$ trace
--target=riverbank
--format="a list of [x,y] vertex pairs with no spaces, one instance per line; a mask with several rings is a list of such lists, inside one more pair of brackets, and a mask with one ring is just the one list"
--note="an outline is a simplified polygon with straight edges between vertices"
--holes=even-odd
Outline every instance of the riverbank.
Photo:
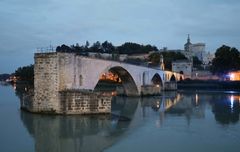
[[208,90],[240,90],[240,81],[226,81],[210,80],[186,80],[178,82],[177,87],[178,85],[178,89],[191,89]]

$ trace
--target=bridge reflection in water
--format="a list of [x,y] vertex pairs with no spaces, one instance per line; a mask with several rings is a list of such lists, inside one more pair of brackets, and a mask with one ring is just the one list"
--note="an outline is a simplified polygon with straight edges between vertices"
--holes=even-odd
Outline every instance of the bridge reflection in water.
[[205,119],[205,110],[209,104],[217,122],[224,125],[239,122],[240,104],[240,96],[232,94],[217,94],[196,92],[167,92],[161,96],[140,98],[136,97],[114,97],[112,101],[112,111],[111,115],[95,115],[89,116],[77,115],[71,116],[49,115],[37,115],[21,111],[21,119],[24,125],[35,141],[35,151],[53,152],[58,151],[58,152],[65,151],[85,151],[89,152],[102,151],[105,149],[110,147],[126,137],[137,128],[142,126],[149,119],[155,119],[155,127],[162,127],[164,124],[164,120],[170,116],[185,117],[187,125],[190,125],[193,118],[201,119]]
[[69,116],[51,115],[46,115],[32,114],[21,110],[21,119],[28,131],[35,140],[35,151],[43,151],[48,152],[59,151],[57,152],[66,151],[86,151],[90,152],[101,151],[115,143],[131,130],[139,127],[142,122],[141,116],[146,115],[144,109],[148,108],[159,109],[164,111],[179,101],[180,95],[175,92],[170,96],[166,96],[145,98],[133,97],[114,97],[112,101],[112,111],[111,115],[73,115]]

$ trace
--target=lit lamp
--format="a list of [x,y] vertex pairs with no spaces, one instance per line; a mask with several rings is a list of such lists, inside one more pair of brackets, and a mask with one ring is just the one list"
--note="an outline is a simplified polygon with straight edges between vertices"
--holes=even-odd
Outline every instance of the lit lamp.
[[233,81],[235,77],[235,76],[232,72],[230,75],[230,80],[232,80]]

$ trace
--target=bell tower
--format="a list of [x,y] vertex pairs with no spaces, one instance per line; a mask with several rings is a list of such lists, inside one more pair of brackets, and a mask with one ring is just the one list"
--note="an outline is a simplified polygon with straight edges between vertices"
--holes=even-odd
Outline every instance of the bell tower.
[[164,55],[160,54],[160,69],[163,70],[165,69],[164,60],[163,56]]
[[187,42],[184,46],[184,50],[189,52],[190,51],[190,47],[192,44],[190,39],[190,35],[188,34]]

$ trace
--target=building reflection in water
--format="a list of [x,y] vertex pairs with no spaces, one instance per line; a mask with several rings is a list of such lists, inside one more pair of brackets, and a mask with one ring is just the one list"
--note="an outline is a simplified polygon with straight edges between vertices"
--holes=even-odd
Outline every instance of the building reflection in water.
[[222,124],[226,125],[227,124],[234,124],[238,122],[239,121],[240,109],[240,101],[239,103],[240,96],[232,94],[233,95],[223,95],[218,97],[218,100],[215,100],[211,101],[212,109],[213,112],[215,116],[216,121],[217,121]]
[[[205,111],[208,106],[206,105],[210,105],[216,121],[223,125],[232,123],[236,123],[239,121],[240,109],[240,95],[233,94],[229,93],[221,93],[197,92],[189,92],[167,92],[162,96],[158,97],[142,98],[141,102],[142,110],[143,117],[147,117],[148,115],[152,115],[153,111],[159,112],[159,119],[156,123],[156,126],[159,127],[163,124],[166,115],[173,115],[181,117],[184,116],[186,119],[189,126],[191,123],[191,119],[205,119]],[[151,109],[148,108],[151,107]],[[160,102],[160,107],[159,105]]]
[[[162,96],[138,98],[136,97],[113,97],[112,104],[112,115],[106,115],[85,116],[77,115],[71,116],[49,115],[45,115],[33,114],[21,111],[21,119],[24,125],[35,141],[35,151],[53,152],[58,151],[58,152],[65,151],[89,151],[87,152],[96,151],[102,151],[116,143],[130,132],[139,127],[149,118],[154,119],[156,127],[160,127],[164,124],[164,120],[172,118],[171,116],[178,117],[185,117],[187,125],[190,125],[192,119],[205,119],[205,111],[207,108],[211,108],[216,121],[223,125],[229,124],[233,124],[239,121],[240,105],[240,96],[236,94],[228,93],[191,92],[184,91],[182,92],[165,92]],[[23,88],[23,93],[16,88],[16,93],[23,103],[24,102],[23,98],[25,97],[29,89]]]
[[182,95],[178,93],[175,91],[168,91],[170,92],[165,92],[160,96],[145,97],[141,98],[142,118],[143,117],[148,117],[155,113],[159,113],[159,120],[156,120],[156,127],[161,127],[161,126],[163,123],[165,116],[166,111],[172,107],[174,107],[180,100],[181,102]]
[[35,151],[40,152],[53,152],[70,151],[93,152],[102,151],[106,148],[109,147],[120,139],[128,129],[131,129],[132,121],[135,112],[138,106],[139,98],[133,98],[131,99],[127,98],[115,97],[113,100],[113,106],[112,115],[98,115],[90,116],[76,115],[68,116],[52,115],[48,115],[32,114],[27,112],[21,111],[21,119],[24,125],[28,131],[34,139],[35,143]]

